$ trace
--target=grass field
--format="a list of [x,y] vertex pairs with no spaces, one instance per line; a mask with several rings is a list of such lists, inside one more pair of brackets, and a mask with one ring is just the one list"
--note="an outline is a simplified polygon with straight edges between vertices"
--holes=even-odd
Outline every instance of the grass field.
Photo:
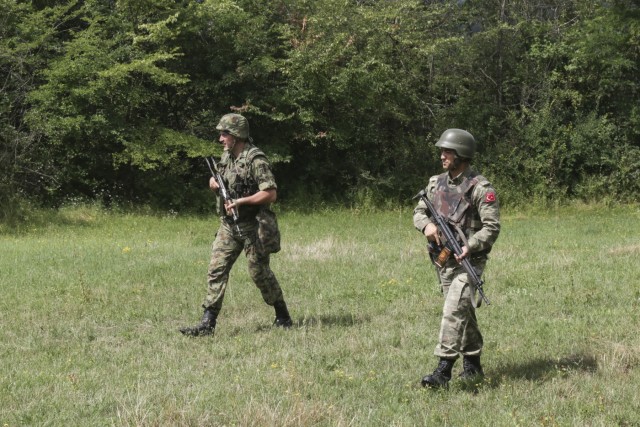
[[478,311],[479,321],[485,337],[485,383],[474,391],[455,381],[447,391],[424,390],[418,385],[421,377],[435,368],[434,348],[438,332],[442,300],[426,255],[423,238],[412,227],[410,209],[388,212],[329,211],[312,214],[280,213],[284,250],[273,256],[272,266],[283,287],[296,326],[290,330],[272,329],[273,314],[249,279],[243,255],[234,268],[215,337],[188,338],[178,334],[178,328],[199,321],[210,247],[218,220],[211,218],[111,214],[92,207],[69,208],[26,224],[17,232],[0,229],[0,425],[9,427],[42,425],[217,426],[465,426],[640,426],[640,210],[637,205],[614,208],[576,206],[548,212],[524,214],[504,213],[502,231],[487,267],[485,291],[493,304]]

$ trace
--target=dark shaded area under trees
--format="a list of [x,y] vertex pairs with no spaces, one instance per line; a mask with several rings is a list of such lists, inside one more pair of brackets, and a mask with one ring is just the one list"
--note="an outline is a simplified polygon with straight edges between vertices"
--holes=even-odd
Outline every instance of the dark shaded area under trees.
[[472,131],[481,145],[475,164],[499,189],[503,203],[514,205],[572,199],[637,202],[640,191],[640,105],[639,101],[640,9],[633,0],[592,1],[566,0],[391,1],[283,0],[214,0],[20,1],[0,0],[0,154],[0,216],[17,217],[25,201],[33,205],[56,207],[73,197],[117,204],[142,204],[161,209],[204,211],[212,206],[202,157],[216,150],[214,126],[221,115],[235,110],[249,117],[255,142],[271,156],[280,186],[279,197],[294,206],[315,203],[379,204],[404,203],[440,168],[434,143],[445,128],[458,127]]

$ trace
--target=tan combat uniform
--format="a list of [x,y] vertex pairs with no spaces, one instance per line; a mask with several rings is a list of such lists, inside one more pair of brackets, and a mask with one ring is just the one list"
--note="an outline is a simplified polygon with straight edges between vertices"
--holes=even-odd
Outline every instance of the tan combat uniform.
[[[427,197],[445,218],[457,217],[467,239],[470,261],[480,277],[485,267],[487,256],[498,236],[500,229],[499,206],[495,190],[486,179],[467,168],[463,173],[453,179],[446,173],[431,177],[426,189]],[[483,339],[478,325],[473,301],[475,297],[475,288],[471,283],[463,267],[451,256],[443,268],[437,268],[443,294],[445,298],[439,338],[434,354],[438,357],[455,360],[460,356],[479,356],[482,351]],[[416,228],[422,232],[430,222],[427,205],[420,201],[414,211],[413,221]],[[465,205],[448,206],[449,202],[457,197],[465,199],[469,206],[463,213],[455,207]]]

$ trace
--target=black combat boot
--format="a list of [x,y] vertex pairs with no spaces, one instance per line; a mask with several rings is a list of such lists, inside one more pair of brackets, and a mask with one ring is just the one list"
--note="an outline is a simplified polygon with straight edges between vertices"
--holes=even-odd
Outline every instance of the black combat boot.
[[206,309],[205,310],[200,324],[190,327],[185,327],[180,329],[181,333],[188,336],[198,336],[213,335],[215,330],[217,314],[212,311],[214,310]]
[[463,356],[463,370],[460,375],[460,379],[465,380],[469,380],[484,377],[483,369],[480,363],[480,356]]
[[422,379],[421,383],[423,387],[434,388],[440,388],[442,387],[447,388],[452,375],[452,369],[455,363],[455,359],[450,359],[440,358],[439,364],[432,374],[426,376]]
[[289,314],[285,300],[274,303],[275,313],[276,317],[273,324],[274,326],[279,327],[290,328],[293,324],[292,320]]

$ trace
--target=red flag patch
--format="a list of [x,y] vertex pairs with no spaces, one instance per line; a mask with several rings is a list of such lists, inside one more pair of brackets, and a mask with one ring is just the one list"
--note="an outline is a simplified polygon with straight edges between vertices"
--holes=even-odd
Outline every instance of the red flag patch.
[[485,202],[488,203],[495,202],[496,200],[496,196],[494,192],[488,192],[485,197]]

